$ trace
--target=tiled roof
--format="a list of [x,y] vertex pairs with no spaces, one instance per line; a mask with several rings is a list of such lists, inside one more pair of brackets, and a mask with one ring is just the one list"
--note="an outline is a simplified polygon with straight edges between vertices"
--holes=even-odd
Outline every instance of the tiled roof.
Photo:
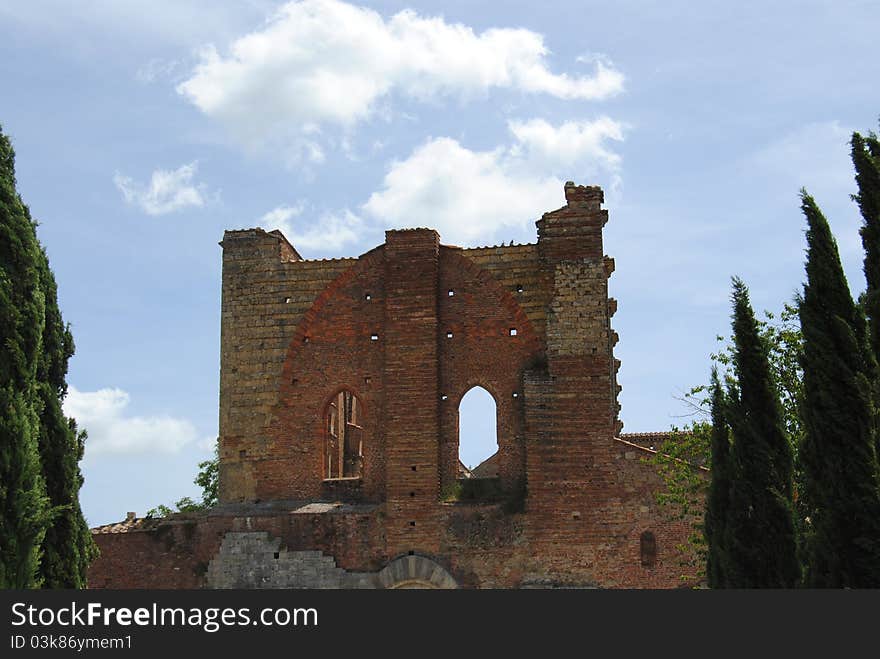
[[619,439],[648,448],[653,449],[658,448],[661,443],[670,439],[673,434],[690,435],[690,431],[677,431],[674,433],[671,431],[661,431],[659,432],[625,433],[619,434]]
[[163,518],[156,518],[146,517],[138,518],[132,513],[124,520],[119,522],[98,526],[90,529],[92,534],[100,534],[123,533],[134,531],[148,530],[153,528],[163,521]]

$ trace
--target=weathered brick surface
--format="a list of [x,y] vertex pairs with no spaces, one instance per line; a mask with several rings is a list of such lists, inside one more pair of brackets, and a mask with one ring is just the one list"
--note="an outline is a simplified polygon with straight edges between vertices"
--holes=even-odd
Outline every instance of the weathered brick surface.
[[[466,249],[445,246],[431,229],[388,231],[385,243],[356,259],[305,262],[280,234],[255,230],[228,232],[224,235],[220,401],[221,505],[207,515],[175,518],[123,533],[96,533],[102,554],[90,572],[92,586],[137,587],[386,587],[404,584],[481,587],[674,587],[694,569],[682,567],[676,547],[685,541],[691,525],[669,519],[654,501],[660,480],[643,459],[649,450],[619,439],[616,334],[609,323],[618,303],[608,298],[608,281],[615,264],[602,250],[602,229],[607,219],[600,188],[565,185],[566,205],[540,218],[537,244]],[[479,384],[497,401],[499,501],[447,503],[441,498],[458,476],[458,405],[465,392]],[[364,458],[360,478],[328,480],[324,446],[328,405],[344,389],[358,397]],[[656,540],[656,556],[644,566],[639,542],[646,531]]]

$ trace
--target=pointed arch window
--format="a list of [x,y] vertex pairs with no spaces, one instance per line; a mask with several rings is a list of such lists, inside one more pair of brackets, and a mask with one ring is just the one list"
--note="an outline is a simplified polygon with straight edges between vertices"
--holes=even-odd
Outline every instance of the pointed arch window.
[[462,398],[459,404],[459,460],[466,474],[478,477],[497,477],[497,454],[498,450],[497,429],[497,411],[495,399],[487,390],[479,386],[473,386]]
[[352,391],[342,390],[332,398],[327,407],[324,417],[325,438],[323,463],[324,467],[324,479],[357,478],[362,477],[364,443],[363,410],[361,402]]

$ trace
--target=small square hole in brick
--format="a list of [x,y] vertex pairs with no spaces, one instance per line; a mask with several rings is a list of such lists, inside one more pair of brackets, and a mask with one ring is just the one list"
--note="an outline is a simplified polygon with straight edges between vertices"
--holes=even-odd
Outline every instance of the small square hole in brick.
[[366,385],[370,385],[371,383],[371,377],[365,377],[364,380],[364,384]]
[[416,492],[412,491],[409,493],[410,497],[415,497],[415,493]]
[[516,287],[516,292],[518,293],[522,293],[524,290],[524,288],[522,284],[518,284]]
[[409,550],[408,553],[409,556],[414,556],[415,554],[414,550]]
[[370,293],[366,293],[365,296],[365,300],[367,301],[371,301],[372,297]]
[[371,341],[378,341],[379,335],[374,333],[370,337]]
[[274,552],[273,557],[275,559],[279,559],[280,555],[280,553],[278,552]]
[[417,471],[417,467],[416,465],[412,465],[411,468],[412,471]]
[[514,397],[512,398],[517,398],[519,397],[519,393],[517,392],[513,392],[512,396]]
[[304,336],[303,338],[303,342],[305,343],[309,343],[310,341],[310,337],[308,336]]
[[453,338],[453,332],[449,331],[446,334],[446,338],[449,339]]
[[291,302],[291,298],[289,297],[285,297],[284,299],[284,303],[287,304],[289,304]]
[[517,336],[517,329],[515,328],[510,328],[509,331],[509,335],[512,336]]
[[414,521],[410,521],[409,524],[411,527],[415,527],[416,526],[416,522]]
[[291,384],[295,386],[298,385],[299,381],[297,378],[292,378],[291,380]]
[[448,399],[448,395],[444,394],[440,396],[442,401],[446,401]]
[[240,450],[239,453],[239,458],[241,459],[246,457],[246,450]]
[[448,292],[448,297],[451,297],[455,295],[455,291],[453,289],[449,289]]

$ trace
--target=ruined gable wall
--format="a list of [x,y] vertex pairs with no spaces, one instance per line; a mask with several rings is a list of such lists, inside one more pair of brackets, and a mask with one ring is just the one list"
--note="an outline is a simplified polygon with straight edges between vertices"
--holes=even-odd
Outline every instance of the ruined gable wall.
[[[566,185],[566,205],[539,220],[539,244],[468,249],[441,246],[436,232],[426,229],[387,232],[385,244],[356,259],[303,262],[284,240],[260,230],[229,232],[224,236],[223,323],[221,354],[221,502],[361,500],[372,504],[372,511],[311,514],[282,507],[259,514],[213,514],[196,520],[196,534],[181,535],[172,547],[159,529],[96,539],[106,553],[93,567],[94,584],[118,587],[163,584],[186,587],[215,554],[226,531],[266,532],[290,552],[319,551],[333,557],[339,569],[370,573],[411,552],[431,557],[465,587],[525,587],[529,585],[674,586],[683,571],[673,548],[686,540],[690,524],[668,518],[654,500],[660,480],[635,449],[614,437],[619,432],[614,331],[609,323],[617,304],[606,295],[614,262],[603,254],[601,232],[607,217],[599,188]],[[455,479],[457,463],[458,402],[474,384],[487,388],[497,401],[501,480],[510,488],[525,476],[529,491],[522,510],[514,513],[498,504],[446,504],[439,500],[443,487]],[[362,480],[344,485],[322,481],[323,414],[331,397],[343,387],[354,392],[363,404],[368,436]],[[646,530],[656,535],[657,557],[651,566],[641,564],[640,537]],[[139,561],[133,569],[124,558],[127,547]]]

